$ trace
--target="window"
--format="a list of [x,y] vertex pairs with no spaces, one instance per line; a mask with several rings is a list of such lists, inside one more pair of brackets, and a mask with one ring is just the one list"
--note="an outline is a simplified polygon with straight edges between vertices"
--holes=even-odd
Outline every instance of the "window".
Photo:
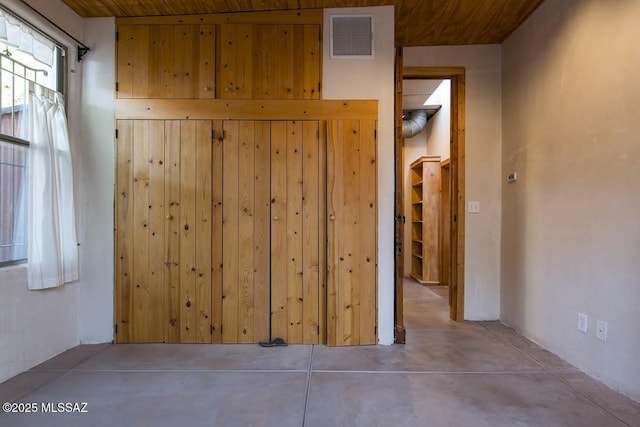
[[7,10],[0,8],[0,266],[12,263],[23,262],[27,259],[27,244],[29,145],[27,103],[30,81],[59,92],[63,92],[65,50],[57,43],[53,41]]

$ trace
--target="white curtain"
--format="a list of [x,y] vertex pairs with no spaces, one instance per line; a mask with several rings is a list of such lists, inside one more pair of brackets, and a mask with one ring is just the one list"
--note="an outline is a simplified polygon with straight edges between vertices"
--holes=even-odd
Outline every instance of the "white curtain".
[[78,279],[78,252],[75,228],[72,166],[63,95],[31,82],[29,90],[29,129],[30,133],[29,164],[30,183],[29,198],[28,289],[41,289],[54,287]]

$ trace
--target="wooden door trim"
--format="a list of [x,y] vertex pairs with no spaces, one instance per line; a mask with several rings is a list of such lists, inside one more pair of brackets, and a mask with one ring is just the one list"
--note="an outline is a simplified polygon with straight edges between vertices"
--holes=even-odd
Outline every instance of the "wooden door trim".
[[404,256],[402,251],[404,244],[404,187],[403,183],[404,147],[404,138],[402,134],[402,104],[403,92],[402,88],[403,74],[403,50],[402,46],[397,46],[395,54],[395,144],[394,148],[395,154],[395,193],[394,228],[395,232],[394,239],[394,281],[395,285],[394,300],[394,343],[405,344],[406,338],[403,315],[403,302]]
[[115,19],[116,25],[177,25],[182,24],[186,25],[227,24],[311,24],[322,25],[323,17],[323,9],[306,9],[304,10],[268,11],[240,12],[209,14],[185,15],[158,16],[136,17],[119,17]]
[[115,100],[116,119],[142,119],[151,120],[156,119],[165,120],[169,119],[182,120],[190,119],[223,120],[319,120],[342,119],[378,119],[378,100],[277,100],[273,99],[255,100],[187,99],[125,99],[121,98]]
[[[451,141],[450,145],[451,191],[453,201],[451,211],[451,261],[452,265],[451,274],[451,320],[464,321],[464,269],[465,247],[465,67],[402,67],[402,79],[451,79]],[[401,119],[402,109],[396,107],[396,123]],[[396,283],[395,295],[402,294],[402,286],[400,281],[400,286]],[[396,127],[396,143],[398,140],[397,133],[401,132],[401,128]],[[398,324],[398,316],[396,312],[396,324]],[[396,146],[396,156],[398,155]]]

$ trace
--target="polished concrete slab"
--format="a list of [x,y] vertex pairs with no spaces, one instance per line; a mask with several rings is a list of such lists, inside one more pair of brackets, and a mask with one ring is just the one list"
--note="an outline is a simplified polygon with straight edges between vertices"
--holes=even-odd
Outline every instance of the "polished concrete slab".
[[453,427],[484,426],[488,427],[535,426],[595,426],[626,426],[623,422],[597,406],[549,373],[539,374],[444,374],[390,373],[382,374],[360,373],[314,373],[312,377],[306,421],[308,426],[448,426]]
[[104,351],[76,366],[75,370],[258,370],[298,370],[306,371],[309,366],[311,351],[311,346],[295,345],[265,349],[257,345],[246,344],[213,345],[209,344],[124,344],[113,345]]
[[381,371],[419,371],[442,372],[495,372],[508,371],[534,372],[545,371],[542,366],[503,340],[484,330],[423,330],[418,333],[409,329],[407,333],[407,344],[403,346],[394,346],[383,348],[377,346],[350,348],[338,348],[320,347],[316,349],[313,365],[314,370]]
[[[608,388],[499,322],[453,322],[449,320],[445,289],[424,287],[408,280],[405,286],[407,345],[337,348],[297,345],[264,349],[256,345],[167,345],[163,344],[83,345],[74,348],[0,385],[0,401],[12,403],[17,410],[33,403],[40,411],[30,414],[0,412],[0,426],[384,426],[640,426],[640,405]],[[50,412],[60,403],[86,403],[85,412],[77,413]]]
[[68,402],[86,404],[85,413],[43,413],[43,406],[38,413],[24,414],[13,413],[0,415],[0,425],[13,426],[91,426],[98,427],[129,426],[231,426],[235,425],[268,426],[301,426],[303,421],[307,378],[307,373],[275,372],[138,372],[71,372],[56,380],[46,384],[22,398],[21,402],[53,403]]

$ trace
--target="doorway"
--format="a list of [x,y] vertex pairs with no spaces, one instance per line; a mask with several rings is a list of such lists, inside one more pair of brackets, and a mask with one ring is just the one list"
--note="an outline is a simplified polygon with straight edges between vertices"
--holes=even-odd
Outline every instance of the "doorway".
[[465,133],[464,129],[465,115],[465,67],[404,67],[402,63],[402,48],[396,48],[396,142],[395,146],[396,184],[396,223],[395,232],[396,238],[395,267],[395,343],[405,343],[405,332],[403,316],[403,282],[405,274],[404,259],[404,230],[407,219],[405,207],[405,197],[403,189],[404,163],[403,155],[405,143],[402,133],[403,107],[403,80],[449,79],[451,83],[450,109],[451,113],[450,130],[450,157],[446,172],[449,176],[451,204],[449,204],[450,210],[447,214],[449,221],[450,239],[448,252],[450,269],[448,275],[450,302],[450,319],[458,321],[464,320],[464,227]]

